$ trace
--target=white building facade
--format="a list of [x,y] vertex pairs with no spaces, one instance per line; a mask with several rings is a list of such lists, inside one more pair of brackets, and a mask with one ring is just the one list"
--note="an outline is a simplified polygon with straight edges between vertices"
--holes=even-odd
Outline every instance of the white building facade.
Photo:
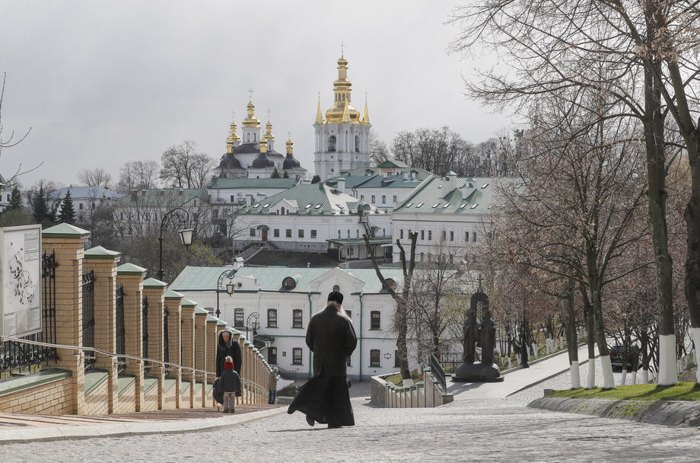
[[[367,379],[371,376],[396,371],[396,338],[391,329],[395,303],[389,293],[383,290],[373,269],[305,268],[262,267],[243,267],[232,277],[235,291],[230,297],[225,290],[227,273],[232,267],[187,267],[171,285],[171,289],[183,294],[211,312],[219,311],[219,317],[233,327],[245,334],[259,346],[269,363],[298,378],[312,377],[312,355],[305,342],[306,329],[311,316],[325,308],[328,293],[337,289],[344,294],[343,306],[353,322],[358,339],[357,349],[348,360],[348,376],[352,379]],[[385,269],[385,276],[401,285],[401,271],[394,269]],[[222,285],[217,297],[216,284],[223,272]],[[415,353],[411,352],[411,364],[415,365]],[[258,326],[254,337],[252,329]]]

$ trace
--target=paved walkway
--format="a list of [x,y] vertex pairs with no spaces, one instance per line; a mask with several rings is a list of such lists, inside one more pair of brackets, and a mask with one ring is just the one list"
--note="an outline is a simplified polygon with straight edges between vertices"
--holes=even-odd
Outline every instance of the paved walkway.
[[[524,407],[532,395],[541,395],[541,388],[565,382],[568,368],[565,355],[550,358],[525,370],[515,371],[506,376],[505,382],[477,386],[463,385],[454,402],[442,407],[426,409],[381,409],[370,407],[364,396],[368,383],[353,383],[356,426],[331,430],[321,426],[309,427],[301,414],[287,415],[284,408],[216,418],[206,432],[184,432],[201,429],[204,423],[193,420],[126,424],[120,437],[0,445],[3,462],[44,462],[66,463],[121,460],[150,462],[197,461],[207,462],[233,458],[249,462],[330,461],[410,462],[417,461],[637,461],[682,462],[698,461],[700,453],[700,429],[675,428],[579,415],[548,412]],[[522,386],[555,374],[559,370],[565,373],[514,394]],[[96,425],[92,435],[104,435],[111,424]],[[128,435],[129,432],[159,432],[167,432],[159,434]],[[87,430],[83,425],[73,430]],[[0,427],[0,437],[7,432]]]
[[[483,398],[504,398],[569,370],[568,352],[566,350],[531,364],[529,368],[523,369],[518,369],[503,375],[503,382],[489,383],[448,383],[448,392],[455,394],[455,400],[467,400]],[[584,359],[587,364],[588,351],[586,346],[579,347],[579,359]],[[587,367],[581,369],[581,373],[587,372]]]

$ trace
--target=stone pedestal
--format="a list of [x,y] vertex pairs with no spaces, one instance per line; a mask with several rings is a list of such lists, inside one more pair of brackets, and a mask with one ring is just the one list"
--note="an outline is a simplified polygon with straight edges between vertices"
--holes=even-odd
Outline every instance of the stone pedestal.
[[488,365],[477,362],[472,364],[464,363],[457,368],[452,378],[453,382],[498,382],[503,381],[503,377],[501,376],[499,367],[495,364]]

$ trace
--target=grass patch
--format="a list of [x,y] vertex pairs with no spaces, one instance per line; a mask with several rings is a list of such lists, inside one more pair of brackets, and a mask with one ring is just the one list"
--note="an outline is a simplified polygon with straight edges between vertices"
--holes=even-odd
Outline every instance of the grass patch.
[[673,386],[660,386],[653,384],[643,384],[624,386],[618,386],[617,388],[609,390],[602,390],[601,388],[589,389],[580,388],[578,389],[554,391],[549,397],[588,399],[634,400],[647,400],[651,401],[666,400],[700,401],[700,386],[694,382],[680,382]]
[[[395,374],[388,377],[384,378],[385,381],[392,383],[397,386],[402,386],[401,373]],[[414,383],[418,381],[422,381],[423,379],[422,373],[416,370],[412,370],[411,373],[411,377]]]

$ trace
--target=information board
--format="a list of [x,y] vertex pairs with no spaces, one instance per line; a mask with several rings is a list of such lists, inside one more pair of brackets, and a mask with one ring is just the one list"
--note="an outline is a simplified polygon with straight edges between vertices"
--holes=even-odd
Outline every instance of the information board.
[[0,338],[11,336],[18,337],[33,334],[41,331],[42,310],[41,283],[41,225],[27,225],[23,226],[0,228]]

